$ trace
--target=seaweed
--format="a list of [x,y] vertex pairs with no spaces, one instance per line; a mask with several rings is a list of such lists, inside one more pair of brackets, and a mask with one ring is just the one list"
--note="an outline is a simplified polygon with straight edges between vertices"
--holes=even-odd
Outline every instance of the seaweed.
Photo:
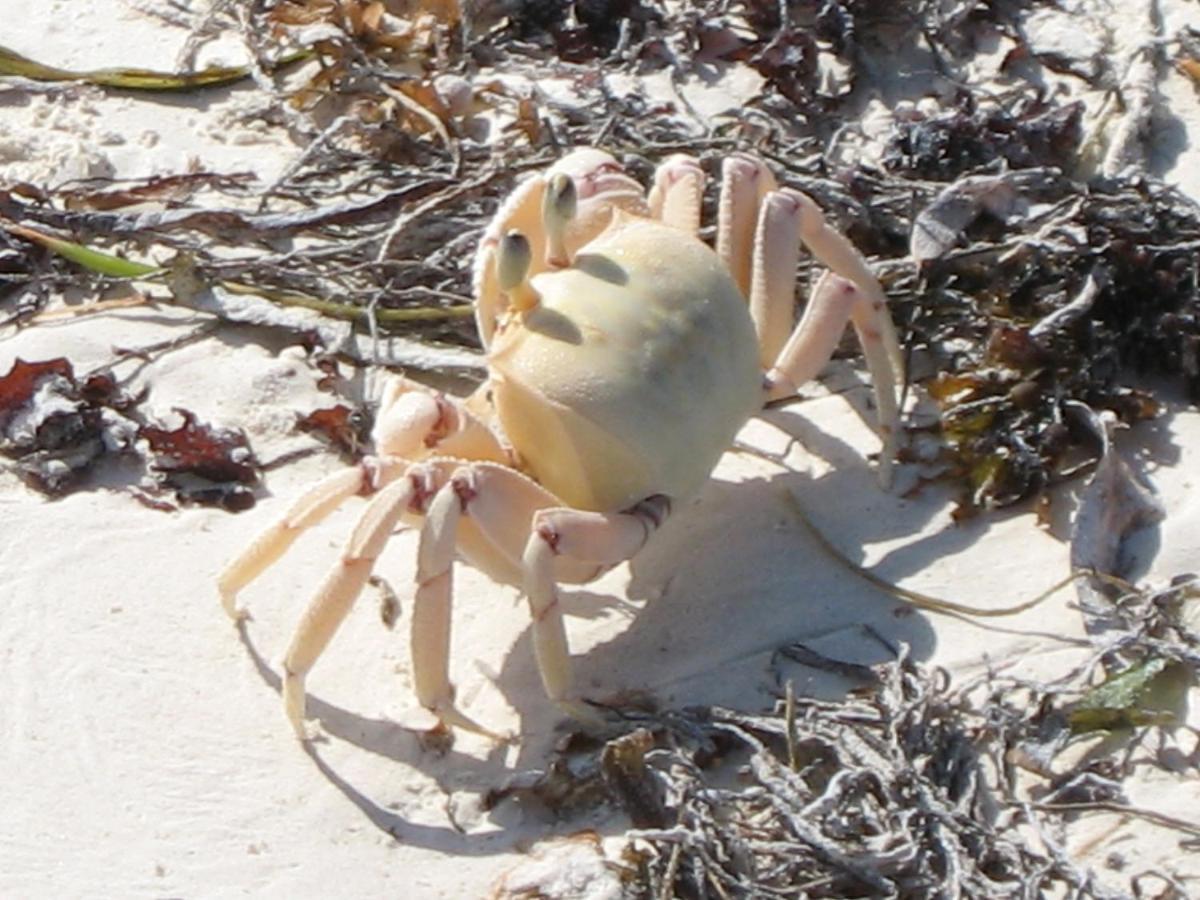
[[126,458],[153,475],[153,483],[130,489],[138,499],[150,499],[157,507],[174,508],[152,497],[164,488],[173,491],[179,502],[215,505],[235,511],[254,505],[253,486],[258,482],[258,467],[242,431],[215,428],[201,422],[189,411],[177,410],[184,420],[180,427],[171,431],[147,421],[139,406],[144,397],[128,395],[110,371],[100,370],[78,377],[72,363],[64,357],[32,362],[17,359],[0,381],[0,452],[14,460],[15,469],[34,489],[55,498],[89,485],[87,480],[102,460]]
[[596,707],[607,716],[607,730],[576,728],[565,734],[545,768],[518,773],[487,799],[491,805],[506,799],[547,809],[569,823],[600,807],[622,811],[631,823],[617,865],[629,897],[931,897],[997,898],[1044,896],[1063,890],[1083,899],[1128,896],[1109,885],[1122,876],[1135,893],[1151,883],[1167,884],[1167,896],[1187,896],[1181,885],[1165,872],[1133,871],[1102,881],[1071,857],[1058,837],[1066,821],[1091,813],[1119,813],[1177,833],[1185,849],[1200,840],[1200,825],[1132,805],[1119,782],[1139,761],[1119,747],[1073,759],[1067,748],[1094,740],[1094,730],[1132,729],[1134,747],[1145,734],[1177,723],[1169,713],[1137,711],[1149,684],[1169,666],[1200,663],[1200,638],[1184,624],[1183,605],[1198,593],[1191,575],[1161,589],[1133,592],[1122,603],[1130,621],[1142,622],[1129,638],[1161,660],[1126,672],[1098,687],[1090,687],[1091,662],[1046,685],[995,669],[957,685],[944,671],[922,667],[904,655],[872,669],[872,679],[844,701],[829,702],[787,694],[767,713],[748,713],[720,707],[661,709],[619,702]]

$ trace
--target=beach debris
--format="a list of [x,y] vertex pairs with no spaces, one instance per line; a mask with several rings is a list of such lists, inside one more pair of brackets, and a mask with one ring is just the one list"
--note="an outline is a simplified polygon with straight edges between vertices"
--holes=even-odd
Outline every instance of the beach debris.
[[1070,708],[1067,720],[1072,731],[1076,733],[1128,729],[1151,724],[1166,725],[1175,724],[1177,718],[1171,711],[1147,709],[1147,701],[1152,699],[1156,682],[1169,664],[1164,658],[1149,658],[1108,679],[1088,692]]
[[1074,733],[1133,729],[1148,724],[1171,725],[1179,723],[1182,696],[1195,681],[1196,662],[1200,660],[1200,644],[1188,623],[1187,597],[1196,597],[1195,576],[1180,578],[1165,591],[1145,592],[1126,582],[1126,538],[1139,531],[1158,524],[1165,516],[1161,501],[1115,448],[1113,438],[1119,423],[1111,413],[1099,414],[1081,404],[1072,404],[1071,412],[1083,422],[1101,446],[1100,460],[1080,499],[1072,529],[1070,555],[1080,609],[1088,635],[1096,649],[1095,664],[1106,673],[1104,680],[1087,691],[1070,709],[1066,723]]
[[367,411],[361,408],[355,409],[343,404],[318,409],[297,418],[297,426],[300,431],[318,435],[334,447],[349,461],[360,459],[369,443],[369,434],[373,423]]
[[881,161],[890,171],[907,173],[922,178],[944,182],[981,170],[994,169],[1001,160],[1012,169],[1051,168],[1067,171],[1073,166],[1082,137],[1083,102],[1075,102],[1058,105],[1036,95],[1010,106],[984,102],[965,90],[956,96],[954,106],[933,112],[912,108],[896,119]]
[[1094,434],[1100,445],[1100,457],[1095,472],[1081,495],[1072,528],[1069,565],[1080,574],[1076,586],[1087,632],[1096,646],[1107,649],[1118,632],[1126,630],[1128,623],[1114,609],[1114,586],[1124,574],[1125,562],[1121,557],[1123,542],[1131,533],[1160,522],[1165,514],[1162,504],[1149,486],[1140,479],[1113,445],[1113,433],[1120,423],[1112,413],[1098,414],[1082,404],[1071,404],[1071,409]]
[[605,854],[601,839],[595,832],[585,831],[565,837],[548,839],[535,844],[524,858],[501,876],[488,895],[491,900],[538,900],[543,897],[558,900],[625,900],[628,896],[624,868],[618,861],[610,860]]
[[[169,73],[136,68],[113,68],[84,71],[74,71],[44,65],[4,47],[0,47],[0,76],[13,76],[40,81],[60,81],[83,82],[103,87],[130,91],[181,92],[229,85],[250,77],[253,70],[248,66],[212,66],[196,72],[184,73]],[[303,50],[283,56],[276,65],[280,67],[311,57],[311,51]]]
[[1073,15],[1069,10],[1036,6],[1018,13],[1017,31],[1021,39],[1017,49],[1010,53],[1008,63],[1028,54],[1053,71],[1076,76],[1090,83],[1096,82],[1105,71],[1106,54],[1111,54],[1111,35],[1104,24],[1089,16]]
[[[1126,585],[1097,611],[1093,593],[1081,591],[1081,602],[1094,604],[1084,610],[1085,620],[1102,617],[1103,630],[1091,660],[1077,671],[1076,679],[1090,679],[1097,670],[1105,673],[1101,680],[1079,686],[1074,700],[1060,704],[1066,715],[1061,723],[1076,735],[1119,732],[1131,743],[1150,726],[1162,727],[1169,733],[1186,722],[1189,697],[1197,685],[1196,674],[1200,660],[1200,632],[1196,627],[1200,605],[1200,579],[1194,572],[1176,576],[1167,586],[1151,588]],[[1120,581],[1113,578],[1109,587],[1119,587]]]
[[119,391],[111,375],[102,372],[78,379],[70,362],[65,358],[28,362],[18,358],[0,381],[0,452],[14,460],[14,468],[30,485],[51,496],[58,496],[80,486],[88,472],[105,456],[132,454],[138,425],[129,416],[136,401]]
[[175,413],[182,418],[182,425],[173,429],[143,424],[136,436],[147,444],[149,450],[148,467],[162,487],[170,488],[180,502],[215,505],[231,511],[247,509],[255,504],[253,488],[258,481],[258,466],[244,433],[240,429],[219,428],[201,422],[188,410],[176,409]]
[[[1083,898],[1119,898],[1115,872],[1099,876],[1054,840],[1066,818],[1113,811],[1178,832],[1186,842],[1200,836],[1200,823],[1169,819],[1131,805],[1120,788],[1120,754],[1085,760],[1031,779],[1018,777],[1013,762],[1047,733],[1056,733],[1055,754],[1072,738],[1064,719],[1088,674],[1081,669],[1048,686],[994,671],[960,685],[903,657],[875,668],[875,681],[836,703],[792,695],[769,712],[754,714],[717,707],[664,710],[618,702],[596,708],[607,714],[604,728],[575,728],[563,736],[545,769],[519,772],[486,803],[512,802],[574,821],[607,806],[631,818],[620,863],[627,897],[787,896],[799,886],[812,898],[957,896],[983,899],[1046,895],[1065,889]],[[633,769],[661,800],[656,824],[637,824],[627,790],[605,773],[606,760],[623,753],[631,740],[637,747]],[[1079,701],[1071,715],[1082,722],[1098,700]],[[1161,724],[1161,717],[1138,720],[1141,726]]]
[[960,215],[922,244],[931,258],[911,290],[920,293],[920,312],[910,323],[911,342],[933,352],[939,372],[924,386],[941,411],[940,431],[949,449],[942,462],[963,486],[962,516],[1041,494],[1047,487],[1087,470],[1079,467],[1099,460],[1090,432],[1063,411],[1070,400],[1109,410],[1127,425],[1156,416],[1160,405],[1149,392],[1130,384],[1131,373],[1155,374],[1175,379],[1191,402],[1200,401],[1200,294],[1196,290],[1197,256],[1190,248],[1200,243],[1200,208],[1171,190],[1143,182],[1098,187],[1088,198],[1038,195],[1023,214],[1001,221],[988,215],[992,234],[972,234],[966,244],[952,226],[976,212],[968,199]]
[[0,452],[12,459],[15,470],[32,486],[52,497],[86,486],[86,477],[102,459],[121,457],[135,461],[149,471],[158,487],[170,487],[181,502],[218,505],[228,509],[243,509],[254,504],[253,486],[258,482],[257,468],[243,433],[201,424],[193,413],[177,409],[184,421],[178,429],[168,430],[147,422],[139,406],[144,397],[127,395],[111,372],[102,369],[79,377],[66,357],[32,362],[17,359],[0,381]]
[[953,248],[965,243],[967,229],[985,214],[1002,223],[1006,223],[1029,203],[1021,194],[1026,185],[1044,185],[1050,176],[1045,170],[1018,170],[994,176],[973,176],[961,178],[938,194],[931,204],[924,208],[914,219],[909,255],[918,267],[940,258]]
[[117,256],[96,251],[80,244],[66,240],[20,225],[0,223],[9,233],[38,244],[96,274],[122,278],[139,278],[153,275],[161,271],[160,267],[138,263]]

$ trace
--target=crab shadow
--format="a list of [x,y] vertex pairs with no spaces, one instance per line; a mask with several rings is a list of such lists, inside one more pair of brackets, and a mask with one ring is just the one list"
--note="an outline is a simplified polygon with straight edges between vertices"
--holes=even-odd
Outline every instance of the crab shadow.
[[[742,454],[729,454],[697,499],[679,508],[630,565],[595,584],[562,591],[570,630],[576,694],[604,703],[627,694],[650,696],[661,706],[724,705],[751,711],[769,708],[788,680],[800,694],[834,700],[859,686],[833,667],[803,665],[782,659],[778,650],[798,643],[833,661],[871,665],[893,659],[903,644],[914,661],[930,661],[939,645],[935,619],[882,591],[830,555],[810,530],[810,524],[851,561],[862,564],[866,545],[891,544],[885,553],[872,552],[871,568],[894,584],[986,539],[997,521],[1028,513],[1020,510],[930,529],[944,515],[948,494],[928,488],[910,499],[881,489],[876,472],[857,447],[813,423],[794,405],[766,412],[762,418],[811,456],[827,463],[819,475]],[[545,698],[527,625],[490,679],[515,714],[520,740],[513,753],[498,745],[483,758],[451,748],[433,752],[415,733],[387,720],[368,718],[310,696],[310,710],[329,736],[425,773],[449,795],[461,791],[482,796],[517,772],[543,768],[563,730],[580,727]],[[525,811],[504,802],[487,814],[499,830],[485,835],[415,823],[372,799],[372,786],[352,784],[318,742],[305,747],[318,770],[381,831],[407,843],[474,855],[502,852],[523,833]],[[279,679],[244,636],[262,678],[278,691]],[[1169,441],[1155,456],[1170,458]]]
[[[859,449],[815,425],[792,406],[764,413],[763,419],[830,467],[821,475],[765,464],[747,467],[727,458],[696,500],[677,510],[628,567],[628,583],[620,596],[595,587],[564,590],[562,599],[571,629],[576,693],[601,702],[627,694],[649,694],[662,706],[723,705],[747,709],[768,708],[789,680],[799,693],[834,700],[860,685],[833,670],[782,661],[777,651],[798,643],[831,660],[869,665],[894,659],[902,644],[912,660],[931,660],[939,644],[935,620],[891,596],[830,555],[810,529],[815,529],[853,563],[864,564],[864,546],[890,542],[892,547],[872,560],[871,569],[894,584],[987,538],[991,526],[1006,516],[993,516],[930,531],[931,521],[944,515],[948,494],[930,488],[910,500],[884,490]],[[496,682],[520,717],[524,742],[518,765],[539,766],[540,740],[559,718],[544,698],[527,629],[507,656]]]
[[[380,803],[339,771],[339,766],[328,757],[324,749],[333,738],[403,765],[417,769],[433,777],[448,795],[455,789],[455,772],[475,771],[497,779],[503,770],[504,747],[497,743],[482,764],[478,758],[454,751],[451,742],[433,749],[421,734],[388,720],[363,716],[309,694],[307,700],[307,714],[320,723],[321,736],[299,744],[320,774],[363,814],[365,819],[381,832],[404,844],[467,856],[488,855],[509,850],[511,842],[496,834],[476,836],[466,834],[452,822],[442,826],[418,823]],[[239,639],[261,679],[274,692],[281,693],[281,678],[257,647],[243,620],[237,624]]]

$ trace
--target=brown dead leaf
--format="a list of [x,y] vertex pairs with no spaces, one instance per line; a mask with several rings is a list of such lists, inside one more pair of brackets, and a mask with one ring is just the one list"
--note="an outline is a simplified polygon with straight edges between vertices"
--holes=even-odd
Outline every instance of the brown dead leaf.
[[451,121],[450,111],[433,85],[430,81],[413,79],[394,84],[389,92],[400,108],[398,117],[405,126],[420,133],[433,131],[446,143],[450,143],[450,136],[447,128]]
[[0,379],[0,431],[5,428],[13,416],[31,401],[40,383],[47,378],[55,376],[65,378],[73,385],[75,381],[71,364],[65,357],[30,363],[18,358],[14,362],[8,373]]
[[379,2],[373,2],[364,7],[360,7],[359,18],[359,26],[362,31],[376,32],[380,31],[385,10],[384,4]]
[[543,124],[538,112],[537,102],[533,98],[526,97],[518,100],[516,119],[504,130],[521,132],[532,146],[536,146],[540,141],[543,131]]
[[174,411],[183,418],[183,424],[177,429],[169,430],[153,426],[143,426],[139,431],[139,438],[146,440],[156,455],[154,467],[160,471],[172,473],[188,472],[213,481],[234,481],[245,484],[253,484],[257,479],[257,471],[245,434],[231,429],[218,429],[198,421],[194,413],[178,408]]
[[307,415],[299,418],[296,426],[303,432],[321,436],[350,458],[355,459],[359,457],[366,442],[367,434],[366,420],[361,414],[342,404],[333,407],[318,409]]
[[294,2],[294,0],[285,0],[273,8],[270,13],[270,18],[275,22],[282,25],[305,26],[329,20],[338,13],[339,5],[335,0],[305,0],[305,2]]
[[174,490],[179,500],[220,506],[231,511],[246,509],[255,503],[251,487],[258,479],[257,464],[244,433],[239,430],[221,429],[199,422],[191,411],[176,408],[176,413],[183,418],[183,424],[178,428],[171,430],[149,425],[139,428],[138,437],[146,441],[151,453],[150,468],[157,473],[164,484]]
[[1176,67],[1179,72],[1192,81],[1195,87],[1200,88],[1200,59],[1188,58],[1179,59],[1176,63]]

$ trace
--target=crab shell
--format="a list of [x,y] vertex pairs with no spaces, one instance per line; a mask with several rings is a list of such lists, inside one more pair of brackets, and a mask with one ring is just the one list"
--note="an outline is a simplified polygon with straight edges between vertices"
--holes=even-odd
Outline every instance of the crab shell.
[[541,304],[523,313],[510,313],[497,330],[489,355],[493,399],[500,422],[523,467],[567,505],[582,510],[621,511],[654,494],[679,499],[696,494],[745,421],[762,406],[763,380],[755,331],[744,297],[718,255],[700,240],[672,226],[614,208],[609,227],[577,250],[569,267],[541,272],[531,280]]

